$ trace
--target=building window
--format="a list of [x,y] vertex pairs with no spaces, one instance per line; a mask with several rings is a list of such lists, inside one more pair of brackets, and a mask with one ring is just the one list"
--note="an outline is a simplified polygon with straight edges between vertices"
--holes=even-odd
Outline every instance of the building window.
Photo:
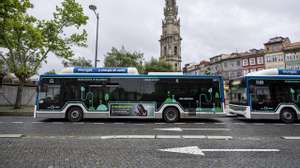
[[224,62],[224,68],[227,68],[227,62]]
[[242,65],[241,64],[240,60],[238,60],[236,65],[238,66]]
[[256,72],[256,69],[251,69],[250,72]]
[[257,57],[257,64],[264,64],[264,62],[263,57]]
[[256,64],[255,59],[256,58],[250,58],[250,65],[255,65]]
[[243,66],[248,66],[248,59],[243,59]]
[[178,51],[177,53],[177,46],[175,46],[174,49],[174,55],[177,55]]
[[163,51],[165,57],[167,54],[167,47],[165,45],[164,49],[164,53]]

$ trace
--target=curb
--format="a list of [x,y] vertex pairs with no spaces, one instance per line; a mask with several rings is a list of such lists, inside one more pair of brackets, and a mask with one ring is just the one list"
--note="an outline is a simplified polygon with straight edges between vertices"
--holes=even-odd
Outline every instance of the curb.
[[0,116],[29,116],[33,117],[33,112],[0,112]]

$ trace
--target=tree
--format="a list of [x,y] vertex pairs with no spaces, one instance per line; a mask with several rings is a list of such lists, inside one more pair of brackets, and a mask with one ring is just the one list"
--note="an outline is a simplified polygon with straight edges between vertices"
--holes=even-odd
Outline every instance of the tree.
[[52,74],[56,74],[56,71],[53,69],[45,73],[43,73],[47,75]]
[[[35,17],[28,14],[27,10],[34,7],[29,0],[6,0],[0,2],[0,48],[4,48],[7,51],[3,54],[0,54],[1,57],[7,65],[10,72],[15,74],[15,75],[19,80],[19,85],[16,99],[15,108],[21,108],[21,100],[24,83],[32,76],[36,74],[42,63],[46,61],[48,54],[52,53],[59,57],[69,59],[73,57],[72,47],[76,46],[85,47],[86,45],[87,34],[85,30],[79,30],[81,26],[86,24],[88,17],[84,15],[82,6],[74,1],[76,0],[64,0],[61,5],[56,7],[56,11],[53,15],[53,19],[49,20],[39,20]],[[67,29],[77,29],[78,33],[66,34],[64,30]]]
[[62,63],[63,63],[64,67],[92,67],[92,61],[83,57],[78,57],[80,58],[73,58],[67,61],[64,60]]
[[138,72],[143,72],[143,63],[144,57],[143,53],[137,52],[136,51],[132,53],[128,51],[123,47],[120,50],[113,47],[110,52],[109,51],[105,57],[105,66],[108,67],[135,67],[140,71]]
[[144,69],[145,73],[152,72],[172,72],[174,71],[171,64],[168,64],[167,62],[160,60],[154,59],[156,58],[151,58],[151,60],[150,61],[145,63]]

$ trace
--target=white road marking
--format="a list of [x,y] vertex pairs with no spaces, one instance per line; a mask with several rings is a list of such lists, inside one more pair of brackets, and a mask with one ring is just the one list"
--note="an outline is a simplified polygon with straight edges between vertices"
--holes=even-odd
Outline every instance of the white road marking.
[[23,135],[24,134],[0,134],[0,138],[21,138]]
[[32,122],[32,124],[42,124],[46,122],[44,122]]
[[65,124],[62,122],[53,122],[50,124]]
[[205,153],[203,152],[280,152],[280,150],[278,149],[201,149],[197,146],[193,146],[189,147],[185,147],[173,148],[163,149],[159,149],[159,151],[167,152],[178,153],[188,154],[197,155],[205,156]]
[[126,123],[114,123],[112,124],[121,125]]
[[10,122],[13,124],[24,124],[24,122]]
[[74,122],[71,124],[80,125],[84,125],[86,123],[82,122]]
[[156,138],[159,139],[181,139],[181,136],[179,135],[157,135]]
[[106,123],[94,123],[92,124],[99,125],[104,125]]
[[227,140],[234,139],[230,136],[207,136],[207,139],[218,140]]
[[206,123],[194,123],[192,124],[199,125],[204,125]]
[[213,124],[220,125],[225,125],[227,123],[215,123]]
[[234,123],[232,124],[239,125],[247,125],[244,123]]
[[157,125],[163,125],[167,123],[165,123],[154,123]]
[[183,125],[187,123],[185,123],[173,123],[176,125]]
[[300,126],[300,124],[295,124],[293,125]]
[[286,136],[282,137],[283,139],[290,140],[300,140],[300,136]]
[[182,135],[182,138],[185,139],[206,139],[207,137],[208,136],[200,135]]
[[186,131],[230,131],[230,129],[224,128],[157,128],[154,130],[165,131],[175,131],[179,132]]
[[114,135],[110,136],[102,136],[99,138],[104,139],[155,139],[155,135]]

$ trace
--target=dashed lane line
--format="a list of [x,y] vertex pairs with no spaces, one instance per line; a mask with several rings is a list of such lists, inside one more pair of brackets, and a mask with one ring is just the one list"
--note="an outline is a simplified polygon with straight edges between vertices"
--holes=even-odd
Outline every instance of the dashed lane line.
[[126,123],[115,122],[117,123],[112,123],[118,125],[122,125]]
[[61,125],[65,123],[63,122],[53,122],[50,124],[54,124],[57,125],[55,124]]
[[75,122],[71,124],[78,125],[83,125],[87,123],[81,122]]
[[24,124],[24,122],[10,122],[13,124]]
[[183,125],[187,123],[185,123],[173,123],[176,125]]
[[246,123],[232,123],[235,125],[246,125]]
[[44,124],[46,122],[32,122],[32,124]]
[[6,134],[1,136],[1,133],[0,135],[0,139],[1,137],[6,138],[20,138],[24,136],[25,138],[32,139],[93,139],[97,140],[97,139],[101,140],[118,139],[165,139],[194,139],[213,140],[231,140],[234,138],[230,136],[217,136],[197,135],[116,135],[96,136],[25,136],[21,134]]
[[216,125],[225,125],[227,123],[213,123]]
[[95,125],[104,125],[106,123],[92,123]]
[[0,138],[19,138],[23,137],[23,134],[0,134]]
[[181,136],[179,135],[156,135],[156,139],[181,139]]
[[287,140],[300,140],[300,136],[282,136],[284,137],[280,137]]

